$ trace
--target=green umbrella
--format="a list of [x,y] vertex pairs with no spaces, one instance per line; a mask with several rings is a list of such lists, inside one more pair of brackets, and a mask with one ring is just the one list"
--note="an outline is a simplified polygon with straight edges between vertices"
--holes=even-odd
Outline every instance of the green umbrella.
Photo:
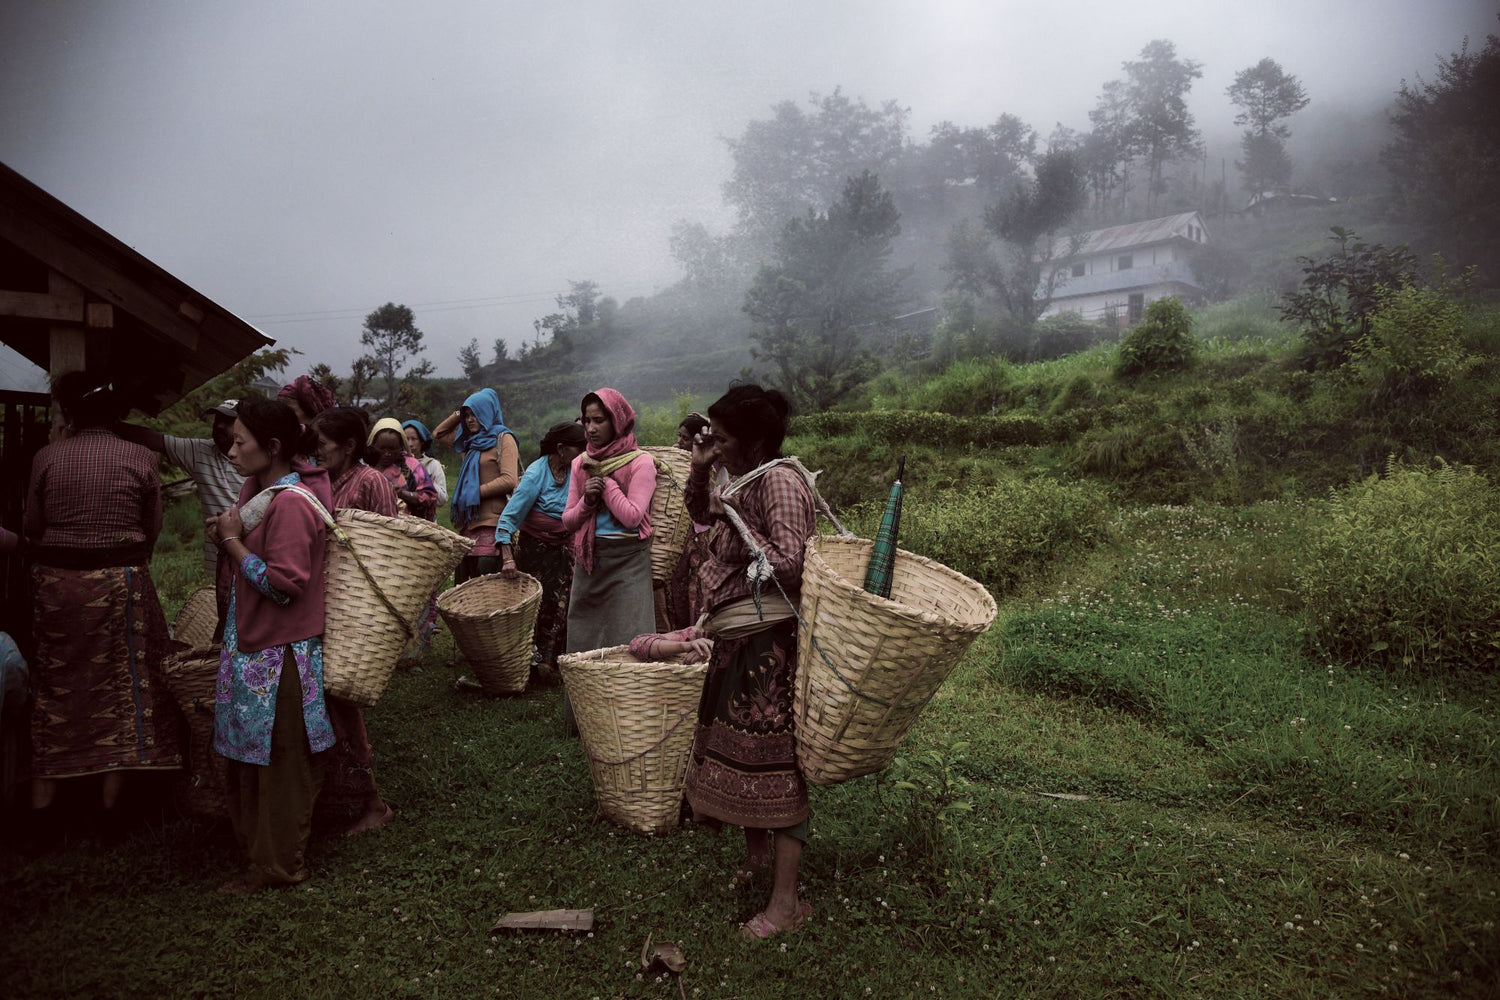
[[899,459],[896,479],[892,485],[887,504],[872,550],[864,585],[866,591],[886,598],[890,596],[901,514],[905,456]]

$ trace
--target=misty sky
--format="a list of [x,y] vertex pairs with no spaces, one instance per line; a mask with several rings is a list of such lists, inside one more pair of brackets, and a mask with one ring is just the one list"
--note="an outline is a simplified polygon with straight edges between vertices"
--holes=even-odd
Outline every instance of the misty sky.
[[457,374],[456,351],[475,336],[487,361],[495,336],[519,345],[570,279],[591,279],[622,302],[672,283],[679,276],[666,244],[672,222],[686,217],[723,230],[732,219],[719,194],[731,164],[723,142],[776,103],[839,87],[873,104],[893,98],[910,108],[913,137],[921,141],[937,120],[980,126],[1009,111],[1047,135],[1057,121],[1082,129],[1103,83],[1152,38],[1165,37],[1205,66],[1191,103],[1206,134],[1231,135],[1232,110],[1223,94],[1235,72],[1269,55],[1301,78],[1315,105],[1383,106],[1404,77],[1430,73],[1438,56],[1498,29],[1492,0],[1151,0],[1067,3],[850,0],[526,3],[483,0],[443,3],[186,0],[8,0],[0,6],[0,159],[194,287],[303,354],[297,371],[321,360],[347,372],[364,314],[390,299],[413,306],[440,374]]

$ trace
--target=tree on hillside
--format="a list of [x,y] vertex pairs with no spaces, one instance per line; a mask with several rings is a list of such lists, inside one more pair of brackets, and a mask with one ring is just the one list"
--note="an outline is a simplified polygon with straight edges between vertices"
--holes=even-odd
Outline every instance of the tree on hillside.
[[483,366],[479,351],[478,338],[471,338],[470,342],[461,349],[458,354],[459,363],[466,379],[472,380],[476,378]]
[[1095,212],[1102,215],[1108,212],[1112,198],[1118,195],[1122,203],[1129,193],[1130,163],[1139,152],[1125,81],[1116,80],[1105,83],[1097,103],[1088,115],[1093,128],[1081,140],[1077,148],[1081,168],[1093,193]]
[[507,343],[503,338],[496,338],[493,345],[493,351],[494,363],[497,367],[502,365],[511,360]]
[[[1067,242],[1059,240],[1058,235],[1086,203],[1087,194],[1077,154],[1067,149],[1052,149],[1038,160],[1034,177],[1021,182],[1011,193],[985,211],[985,224],[988,234],[962,223],[950,234],[946,266],[950,289],[977,299],[993,293],[1016,326],[1029,329],[1050,303],[1058,282],[1056,261],[1072,252]],[[990,234],[1003,241],[998,255],[990,245]]]
[[1276,61],[1268,57],[1238,73],[1226,92],[1233,104],[1240,109],[1233,122],[1247,128],[1240,142],[1245,159],[1236,165],[1243,173],[1246,189],[1254,193],[1285,187],[1290,181],[1291,163],[1283,144],[1291,132],[1284,120],[1307,106],[1310,100],[1297,77],[1286,73]]
[[599,284],[592,280],[577,281],[569,280],[570,290],[568,294],[557,296],[555,300],[558,307],[569,314],[571,325],[575,327],[589,326],[594,323],[597,317],[597,303],[599,295]]
[[309,370],[309,376],[326,388],[341,403],[348,405],[349,401],[341,392],[344,387],[343,380],[334,374],[330,366],[325,363],[318,363]]
[[1037,138],[1033,129],[1014,114],[1002,114],[990,126],[982,128],[964,128],[945,120],[932,128],[924,155],[923,182],[928,183],[975,183],[988,195],[994,195],[1016,179],[1035,157]]
[[[375,363],[378,374],[384,377],[386,394],[383,402],[388,406],[397,402],[400,388],[412,380],[427,377],[433,370],[431,364],[419,357],[425,334],[416,326],[413,312],[409,307],[389,302],[367,315],[359,342],[371,352],[367,357]],[[367,358],[356,361],[356,367]]]
[[1489,35],[1481,52],[1470,52],[1467,40],[1458,52],[1440,60],[1433,80],[1418,78],[1412,83],[1403,82],[1390,116],[1394,137],[1381,154],[1391,176],[1396,211],[1419,225],[1459,263],[1478,265],[1492,281],[1500,280],[1500,242],[1495,239],[1500,216],[1500,116],[1500,37]]
[[825,410],[873,376],[879,366],[868,346],[869,336],[888,326],[901,300],[901,285],[908,271],[890,268],[891,242],[900,232],[899,216],[892,197],[870,171],[847,179],[842,196],[823,212],[813,211],[787,222],[775,244],[773,262],[760,267],[745,297],[743,309],[759,326],[752,334],[754,359],[772,364],[771,380],[802,409]]
[[790,100],[774,105],[771,118],[749,122],[740,137],[727,140],[733,161],[732,177],[724,186],[724,196],[737,210],[744,251],[752,261],[771,247],[787,222],[836,200],[847,178],[867,169],[880,175],[896,164],[906,143],[908,111],[890,100],[873,109],[861,99],[850,99],[837,87],[831,95],[812,94],[809,112]]
[[1125,63],[1125,97],[1129,114],[1129,130],[1146,163],[1148,172],[1147,211],[1154,211],[1156,197],[1165,190],[1163,170],[1166,163],[1197,149],[1200,135],[1185,102],[1194,80],[1202,76],[1201,62],[1178,57],[1173,42],[1157,38],[1141,49],[1139,61]]

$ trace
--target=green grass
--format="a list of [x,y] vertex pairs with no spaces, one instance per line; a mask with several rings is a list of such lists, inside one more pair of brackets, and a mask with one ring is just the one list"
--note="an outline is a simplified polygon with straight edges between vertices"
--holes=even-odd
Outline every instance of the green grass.
[[[237,865],[228,831],[199,821],[168,820],[108,849],[75,840],[34,862],[0,861],[0,909],[9,935],[0,988],[6,996],[173,995],[668,997],[677,986],[639,975],[638,954],[647,934],[680,942],[689,960],[685,996],[843,996],[1230,997],[1491,996],[1500,985],[1496,785],[1500,680],[1371,673],[1308,659],[1288,590],[1316,504],[1280,503],[1235,509],[1203,506],[1122,509],[1101,546],[1024,581],[919,721],[896,764],[883,775],[813,792],[814,826],[801,877],[815,921],[783,942],[744,946],[732,931],[760,905],[764,890],[732,889],[727,876],[742,845],[695,828],[644,839],[596,819],[585,757],[561,732],[558,688],[494,702],[453,694],[446,636],[416,673],[399,673],[382,703],[367,713],[382,789],[400,812],[386,831],[347,842],[320,829],[313,844],[314,879],[298,889],[229,901],[211,892]],[[592,937],[489,935],[491,923],[508,910],[595,906],[601,923]]]

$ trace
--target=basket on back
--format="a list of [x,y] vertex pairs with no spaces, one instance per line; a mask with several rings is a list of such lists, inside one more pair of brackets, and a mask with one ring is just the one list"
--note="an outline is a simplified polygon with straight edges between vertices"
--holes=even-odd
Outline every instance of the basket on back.
[[202,648],[212,645],[218,614],[214,587],[196,589],[185,601],[169,628],[169,633],[172,638],[193,648]]
[[336,519],[350,546],[329,535],[325,576],[325,624],[323,646],[325,687],[328,693],[363,706],[374,705],[387,689],[397,661],[414,634],[435,586],[452,571],[474,542],[424,519],[413,517],[391,518],[363,510],[339,509]]
[[510,581],[498,573],[473,578],[439,596],[437,603],[438,611],[448,626],[460,651],[472,667],[485,695],[515,694],[524,691],[530,675],[534,626],[542,595],[542,586],[536,578],[523,573]]
[[994,599],[982,585],[932,560],[897,549],[890,600],[866,592],[861,586],[873,547],[872,541],[851,537],[820,536],[810,540],[805,554],[800,610],[807,627],[799,631],[798,682],[794,702],[798,761],[808,782],[819,785],[833,784],[882,770],[890,761],[909,728],[976,636],[986,630],[998,614]]
[[[166,685],[186,719],[189,731],[188,766],[180,784],[183,805],[191,812],[209,816],[222,816],[228,813],[225,791],[225,762],[212,749],[215,707],[215,693],[220,657],[220,648],[206,646],[171,653],[164,659],[162,671]],[[208,628],[211,639],[216,614],[213,610],[213,590],[208,590],[211,618]],[[181,614],[173,629],[180,634]]]
[[707,663],[645,662],[636,660],[625,645],[561,656],[559,665],[576,718],[581,746],[589,760],[600,813],[612,821],[641,833],[664,833],[677,826]]
[[[653,581],[661,583],[669,580],[676,567],[691,529],[691,520],[686,509],[685,492],[691,468],[691,453],[675,447],[657,447],[642,448],[658,463],[657,484],[649,509],[652,528],[650,551]],[[666,473],[659,467],[664,464],[671,472]]]

